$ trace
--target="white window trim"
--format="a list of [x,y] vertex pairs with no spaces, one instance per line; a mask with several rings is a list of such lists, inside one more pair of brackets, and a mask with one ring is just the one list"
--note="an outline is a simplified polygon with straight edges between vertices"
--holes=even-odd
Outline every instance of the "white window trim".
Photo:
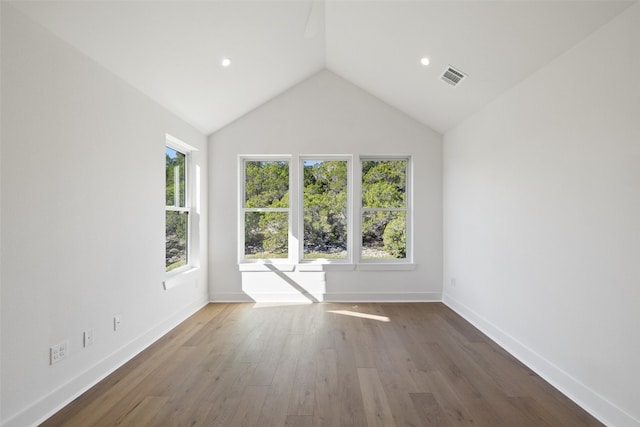
[[[337,155],[333,154],[313,155],[305,155],[298,156],[298,167],[297,188],[298,200],[297,211],[298,231],[299,241],[297,255],[297,262],[300,266],[305,265],[334,265],[346,264],[353,265],[353,205],[353,155]],[[343,259],[305,259],[304,254],[304,162],[309,160],[326,161],[347,161],[347,258]],[[298,268],[298,271],[318,271],[312,269],[306,270]]]
[[[237,217],[238,223],[238,233],[237,237],[238,247],[237,257],[239,265],[254,264],[271,264],[275,265],[294,264],[292,257],[292,248],[297,247],[297,240],[293,235],[293,203],[297,203],[293,189],[293,180],[295,163],[291,155],[240,155],[238,158],[238,213]],[[249,209],[245,208],[245,161],[286,161],[289,165],[289,208],[269,208],[257,209],[253,208]],[[288,258],[250,259],[245,258],[245,215],[247,211],[252,212],[288,212]],[[240,271],[257,271],[244,269]]]
[[352,271],[356,268],[356,264],[351,262],[347,263],[346,262],[340,263],[335,262],[333,263],[314,263],[304,262],[296,265],[296,271],[303,272],[310,272],[333,271]]
[[187,237],[187,261],[185,265],[167,272],[165,267],[165,281],[163,281],[163,286],[165,290],[172,288],[180,284],[178,277],[190,273],[199,268],[193,256],[194,241],[192,233],[193,227],[193,206],[192,201],[195,200],[195,189],[192,184],[193,180],[193,158],[192,154],[198,150],[194,147],[169,134],[165,134],[165,146],[181,153],[185,155],[185,185],[186,189],[185,198],[185,207],[169,206],[165,205],[165,211],[188,212]]
[[407,262],[403,260],[405,262],[396,262],[392,263],[386,262],[373,262],[359,263],[356,268],[361,271],[405,271],[414,270],[417,266],[417,264],[411,262]]
[[[176,287],[190,282],[186,280],[187,276],[199,271],[199,267],[189,266],[189,268],[182,267],[167,273],[165,280],[163,282],[163,286],[164,290],[169,290]],[[181,271],[175,271],[179,269]]]
[[[359,199],[357,203],[359,213],[357,217],[358,235],[357,252],[358,270],[382,270],[386,269],[401,270],[407,269],[402,267],[398,268],[391,268],[395,266],[407,265],[413,269],[413,241],[412,223],[413,217],[413,197],[412,186],[413,178],[412,155],[360,155],[357,174],[358,192]],[[362,259],[362,218],[364,211],[405,211],[406,237],[406,257],[402,259]],[[405,182],[405,202],[406,204],[404,208],[369,208],[365,209],[362,205],[362,162],[369,160],[402,160],[406,161]]]

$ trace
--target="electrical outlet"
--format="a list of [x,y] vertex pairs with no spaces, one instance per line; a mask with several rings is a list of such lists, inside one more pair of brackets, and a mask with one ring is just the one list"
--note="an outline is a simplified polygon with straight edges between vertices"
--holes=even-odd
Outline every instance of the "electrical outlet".
[[50,348],[50,363],[51,365],[55,364],[59,362],[63,359],[67,357],[68,353],[68,341],[66,340]]
[[121,317],[122,316],[118,315],[114,317],[114,331],[118,331],[120,329],[121,325]]
[[94,333],[93,329],[91,329],[84,332],[83,343],[85,348],[93,345],[94,337]]
[[456,278],[451,278],[450,283],[452,288],[455,288],[457,286],[457,282]]

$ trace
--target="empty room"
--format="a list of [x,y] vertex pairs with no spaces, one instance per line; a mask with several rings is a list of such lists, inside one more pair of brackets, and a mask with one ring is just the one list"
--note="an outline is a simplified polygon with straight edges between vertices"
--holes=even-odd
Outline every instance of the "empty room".
[[59,1],[1,1],[0,280],[0,423],[1,427],[54,426],[593,426],[640,427],[640,0],[521,0]]

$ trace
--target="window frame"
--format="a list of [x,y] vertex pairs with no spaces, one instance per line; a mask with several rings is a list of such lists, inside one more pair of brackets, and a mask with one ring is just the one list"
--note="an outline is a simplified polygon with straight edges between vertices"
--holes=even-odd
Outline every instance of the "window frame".
[[[238,236],[237,240],[238,244],[238,250],[237,257],[239,265],[246,264],[293,264],[293,253],[292,248],[297,244],[293,236],[293,215],[294,193],[293,189],[294,163],[291,155],[240,155],[238,165]],[[246,192],[245,188],[246,182],[246,162],[258,162],[256,161],[269,162],[276,162],[283,161],[287,163],[289,167],[289,180],[288,184],[289,202],[287,208],[245,208]],[[288,249],[286,258],[245,258],[245,220],[247,212],[288,212],[287,218],[288,220],[287,230],[288,240],[287,238]]]
[[[329,154],[315,155],[306,155],[298,155],[298,171],[297,184],[298,182],[297,194],[298,202],[296,206],[297,212],[298,231],[299,241],[297,253],[297,263],[306,265],[313,264],[353,264],[354,257],[353,240],[353,193],[353,155],[333,155]],[[347,165],[347,257],[343,259],[329,259],[325,258],[309,259],[304,259],[304,162],[309,160],[324,161],[346,161]]]
[[[399,265],[406,264],[413,264],[413,234],[412,230],[413,210],[413,203],[412,184],[413,180],[412,163],[412,156],[408,155],[363,155],[359,157],[359,166],[356,174],[357,176],[358,210],[357,223],[358,236],[357,237],[357,256],[358,264],[363,265],[371,266],[387,264]],[[405,204],[404,208],[366,208],[363,206],[362,175],[362,166],[364,161],[405,161]],[[363,246],[362,242],[363,236],[362,219],[365,212],[405,212],[405,231],[406,237],[405,258],[382,258],[364,259],[362,252]]]
[[[411,155],[361,155],[357,153],[351,154],[299,154],[238,154],[237,197],[237,258],[240,271],[296,271],[351,270],[356,266],[360,270],[411,270],[415,268],[413,245],[413,159]],[[348,194],[347,199],[347,259],[304,259],[304,160],[340,160],[347,161]],[[362,220],[364,209],[362,203],[362,162],[367,160],[402,160],[406,163],[405,178],[406,191],[404,208],[378,208],[382,210],[401,211],[405,212],[406,252],[405,258],[362,259]],[[245,208],[246,161],[286,161],[289,166],[289,201],[288,208]],[[288,253],[286,258],[245,258],[245,221],[246,211],[288,211]],[[365,208],[369,210],[376,208]]]
[[165,263],[165,274],[170,277],[183,273],[193,268],[192,261],[192,227],[193,219],[192,204],[191,165],[193,148],[174,137],[167,134],[165,144],[165,154],[167,147],[185,156],[184,168],[185,182],[184,196],[185,200],[184,207],[180,206],[166,204],[166,187],[167,185],[165,177],[165,260],[166,258],[166,212],[183,212],[187,214],[186,253],[186,260],[185,265],[179,267],[168,271],[166,269],[166,260]]

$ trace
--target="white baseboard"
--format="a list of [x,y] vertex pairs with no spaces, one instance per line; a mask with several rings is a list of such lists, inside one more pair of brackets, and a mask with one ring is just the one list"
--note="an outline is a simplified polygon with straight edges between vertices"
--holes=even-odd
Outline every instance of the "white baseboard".
[[249,302],[256,302],[246,294],[242,292],[224,292],[222,293],[210,293],[209,299],[211,303],[240,303]]
[[439,302],[442,300],[442,294],[438,292],[389,293],[328,293],[320,295],[315,294],[285,293],[269,293],[259,294],[255,293],[250,296],[245,293],[240,292],[238,293],[216,293],[212,294],[210,300],[214,303],[255,302],[357,302],[361,303],[370,302]]
[[502,347],[508,352],[596,418],[607,426],[630,427],[640,427],[640,421],[634,418],[593,390],[586,386],[563,370],[528,347],[468,307],[449,295],[445,293],[442,301],[449,307],[476,327]]
[[50,393],[2,423],[2,427],[21,427],[38,425],[50,417],[141,352],[187,318],[209,303],[202,301],[188,306],[180,310],[167,319],[106,357],[87,370],[80,374]]
[[325,301],[330,302],[358,302],[362,303],[371,302],[389,302],[393,303],[408,302],[440,302],[442,298],[442,294],[439,292],[418,292],[404,293],[400,292],[396,293],[388,293],[327,293],[325,296]]

